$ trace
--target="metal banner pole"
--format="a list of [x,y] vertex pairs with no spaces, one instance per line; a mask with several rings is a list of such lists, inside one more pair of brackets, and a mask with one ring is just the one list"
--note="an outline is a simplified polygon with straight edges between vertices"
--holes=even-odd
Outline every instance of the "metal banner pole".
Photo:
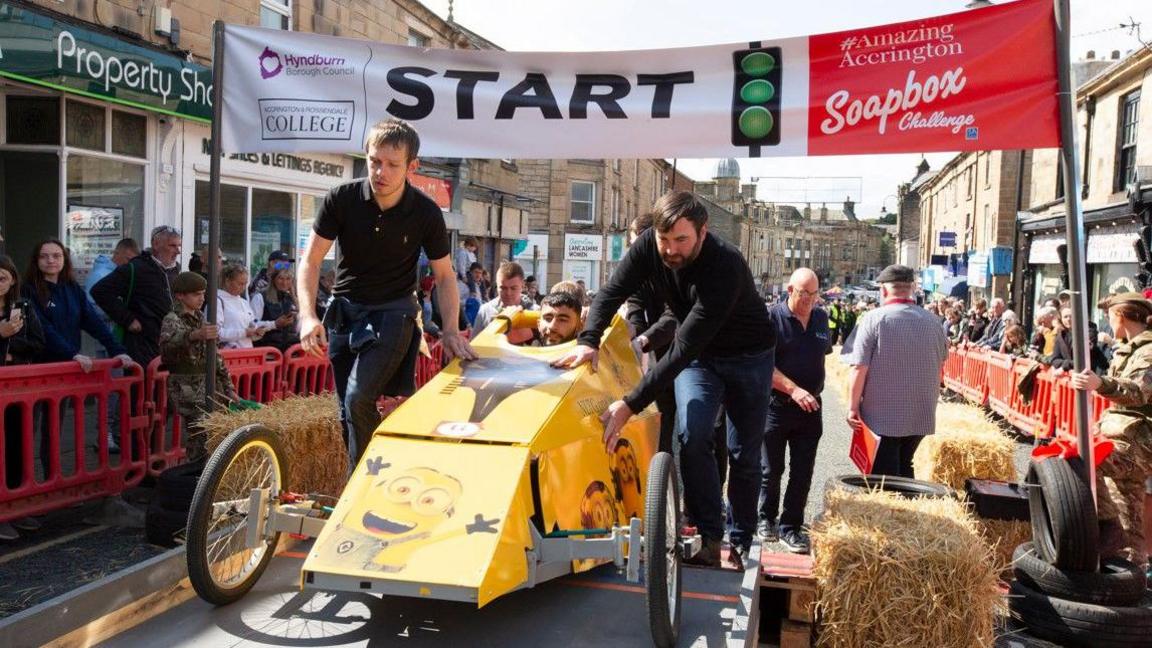
[[[218,316],[217,288],[218,284],[221,190],[220,178],[222,151],[221,144],[225,22],[216,20],[213,25],[214,52],[213,57],[212,119],[210,149],[210,193],[208,250],[206,255],[208,265],[206,298],[208,323],[217,323]],[[214,410],[216,390],[216,365],[219,361],[216,342],[206,343],[206,411],[210,412]]]
[[[1085,239],[1083,215],[1080,201],[1081,187],[1078,167],[1075,124],[1075,90],[1072,86],[1070,51],[1070,15],[1069,0],[1055,0],[1055,11],[1061,147],[1061,167],[1065,190],[1067,271],[1071,295],[1073,352],[1074,370],[1081,373],[1087,367],[1089,358],[1087,286],[1085,258]],[[1088,426],[1088,392],[1077,389],[1074,394],[1074,413],[1079,453],[1083,460],[1084,477],[1095,493],[1095,464],[1092,452],[1091,435]]]

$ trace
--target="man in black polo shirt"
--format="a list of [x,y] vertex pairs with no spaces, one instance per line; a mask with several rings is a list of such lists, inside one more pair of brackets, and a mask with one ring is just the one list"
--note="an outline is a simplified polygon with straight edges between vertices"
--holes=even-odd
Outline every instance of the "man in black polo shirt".
[[809,541],[803,530],[804,512],[812,477],[818,443],[822,434],[821,394],[825,380],[824,357],[831,349],[828,314],[816,305],[819,287],[819,278],[809,268],[799,268],[792,274],[787,289],[787,300],[771,306],[768,311],[776,337],[775,367],[772,380],[772,391],[763,448],[759,534],[767,541],[777,540],[777,515],[780,505],[780,489],[785,466],[785,449],[790,451],[790,471],[778,533],[785,547],[794,553],[808,553]]
[[704,541],[703,550],[688,562],[718,567],[724,534],[725,512],[714,449],[714,423],[721,404],[726,408],[731,469],[727,486],[732,515],[729,530],[732,563],[739,566],[755,535],[760,455],[772,375],[774,338],[765,307],[740,250],[708,232],[706,208],[689,192],[669,192],[656,202],[653,228],[639,235],[609,280],[596,295],[577,348],[553,362],[555,366],[574,367],[589,361],[594,367],[601,337],[620,305],[648,280],[656,297],[668,306],[680,324],[670,350],[625,398],[611,403],[601,418],[605,425],[604,439],[609,453],[614,449],[621,430],[630,417],[652,403],[661,390],[674,385],[681,450],[680,457],[687,517],[696,525]]
[[[334,298],[321,324],[310,308],[301,310],[301,347],[307,352],[320,356],[326,343],[333,368],[347,447],[353,464],[358,462],[381,419],[375,405],[380,395],[407,396],[414,392],[414,367],[421,336],[415,321],[420,309],[415,298],[418,259],[423,248],[439,288],[438,294],[441,313],[458,313],[459,303],[448,235],[441,210],[435,202],[407,183],[407,175],[418,167],[419,136],[405,121],[389,120],[374,125],[366,139],[369,177],[336,187],[328,193],[314,222],[298,277],[299,302],[314,304],[321,264],[334,241],[338,241]],[[477,356],[460,334],[454,317],[443,320],[441,344],[449,355],[471,359]]]

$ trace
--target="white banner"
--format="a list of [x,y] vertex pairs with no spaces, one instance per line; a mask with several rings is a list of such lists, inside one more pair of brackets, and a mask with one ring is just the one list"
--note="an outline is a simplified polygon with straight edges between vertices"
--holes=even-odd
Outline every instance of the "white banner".
[[1037,148],[1058,145],[1056,90],[1051,0],[1019,1],[946,16],[820,35],[688,48],[613,52],[557,53],[424,49],[306,33],[226,25],[223,80],[223,149],[250,152],[356,152],[372,124],[393,116],[413,123],[421,135],[423,155],[474,158],[572,158],[743,157]]
[[599,261],[603,260],[603,237],[598,234],[565,234],[565,260],[580,260]]

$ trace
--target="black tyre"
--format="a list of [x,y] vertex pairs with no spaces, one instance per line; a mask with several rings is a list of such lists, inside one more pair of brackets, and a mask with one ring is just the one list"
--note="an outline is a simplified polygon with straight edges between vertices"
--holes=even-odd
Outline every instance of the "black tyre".
[[155,498],[162,507],[170,511],[179,511],[186,512],[190,510],[196,487],[205,466],[205,462],[200,462],[180,464],[160,473],[157,478]]
[[1141,606],[1127,607],[1114,607],[1075,602],[1044,595],[1018,582],[1012,582],[1009,592],[1009,606],[1013,617],[1026,626],[1031,634],[1067,646],[1081,646],[1095,648],[1135,648],[1152,647],[1152,596],[1145,597]]
[[146,510],[144,527],[145,537],[148,542],[159,546],[171,548],[177,545],[177,536],[183,533],[187,525],[188,516],[187,511],[171,511],[161,506],[154,500]]
[[873,490],[880,490],[896,493],[907,498],[922,497],[943,498],[954,497],[956,493],[950,488],[943,484],[900,477],[877,475],[863,475],[854,474],[831,477],[826,483],[824,493],[826,502],[829,491],[838,490],[844,490],[850,492],[863,492]]
[[682,553],[679,540],[681,524],[679,488],[672,455],[666,452],[659,452],[650,461],[647,483],[644,524],[645,581],[647,596],[647,606],[652,638],[657,648],[670,648],[677,643],[681,613],[681,567]]
[[1147,585],[1145,573],[1128,560],[1112,559],[1102,561],[1099,572],[1078,572],[1061,570],[1046,562],[1036,554],[1033,543],[1024,543],[1017,547],[1013,557],[1014,573],[1017,580],[1031,589],[1044,594],[1071,601],[1110,606],[1136,606],[1143,599]]
[[1037,553],[1043,560],[1066,571],[1097,572],[1099,530],[1091,488],[1080,478],[1081,459],[1049,458],[1031,462],[1025,481],[1029,486],[1029,505],[1034,546]]
[[224,440],[209,459],[195,493],[188,520],[187,553],[189,579],[201,598],[216,605],[224,605],[242,598],[259,578],[271,559],[279,539],[279,533],[265,533],[256,548],[246,547],[246,536],[250,517],[249,498],[253,489],[269,489],[269,511],[275,506],[286,479],[287,467],[278,437],[265,426],[254,424],[237,429]]

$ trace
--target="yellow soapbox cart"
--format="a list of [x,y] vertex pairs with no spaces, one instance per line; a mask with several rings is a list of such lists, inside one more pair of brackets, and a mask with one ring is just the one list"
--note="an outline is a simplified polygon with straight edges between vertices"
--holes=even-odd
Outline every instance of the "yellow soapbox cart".
[[613,561],[633,582],[645,581],[652,639],[657,646],[674,646],[680,625],[681,559],[699,549],[699,537],[682,537],[679,488],[671,454],[657,452],[659,417],[652,406],[631,419],[611,455],[605,450],[599,414],[641,380],[640,368],[623,320],[618,315],[604,335],[596,373],[586,365],[572,370],[553,369],[548,362],[574,346],[575,342],[544,348],[513,346],[504,335],[509,327],[531,326],[536,313],[519,313],[499,318],[472,341],[478,360],[453,361],[380,424],[334,508],[283,493],[288,463],[299,458],[284,456],[276,435],[256,424],[232,432],[210,457],[193,499],[187,536],[188,572],[199,597],[218,606],[238,600],[253,586],[271,560],[281,532],[316,537],[301,571],[303,589],[359,592],[470,602],[481,606],[506,593]]

